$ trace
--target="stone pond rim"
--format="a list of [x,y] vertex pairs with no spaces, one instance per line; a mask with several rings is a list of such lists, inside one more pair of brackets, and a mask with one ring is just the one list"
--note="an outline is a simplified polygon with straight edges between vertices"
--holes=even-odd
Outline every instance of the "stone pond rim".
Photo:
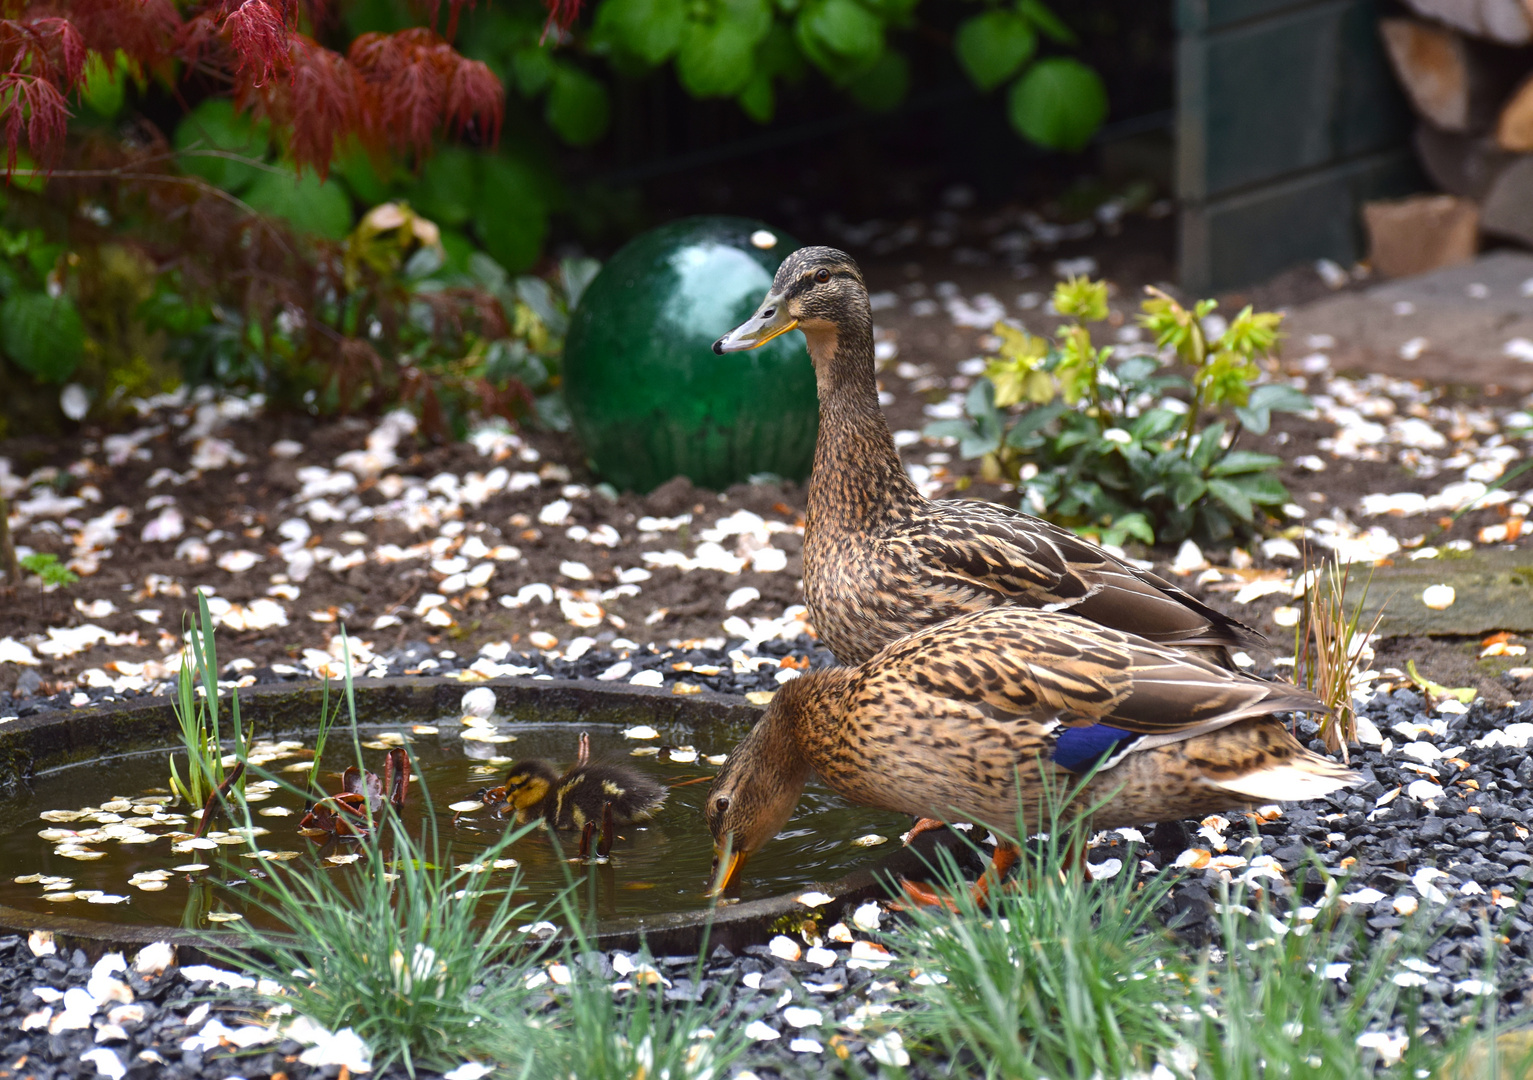
[[[464,690],[481,685],[496,691],[497,713],[508,721],[559,723],[729,725],[744,733],[761,712],[741,698],[709,691],[680,697],[658,688],[618,687],[595,681],[557,681],[509,678],[467,684],[451,678],[358,679],[355,684],[359,718],[369,726],[457,713]],[[790,894],[724,906],[714,910],[665,913],[598,922],[591,943],[595,948],[634,950],[645,944],[655,956],[695,954],[700,947],[723,945],[735,951],[769,941],[785,916],[820,916],[830,923],[846,908],[886,892],[887,875],[920,874],[934,834],[926,834],[911,848],[898,850],[878,864],[829,883],[806,882]],[[98,707],[41,713],[0,725],[0,795],[7,794],[36,774],[97,759],[179,746],[180,733],[169,696],[112,703]],[[163,940],[177,946],[182,963],[211,960],[206,946],[237,947],[236,935],[167,927],[123,925],[62,914],[38,914],[0,905],[0,932],[52,931],[60,947],[82,949],[94,957]],[[261,737],[285,737],[308,731],[321,706],[320,683],[251,686],[239,691],[243,717],[254,721]],[[812,888],[828,893],[836,901],[811,911],[794,898]]]
[[644,233],[617,252],[586,289],[572,317],[564,352],[564,390],[574,427],[596,474],[622,490],[648,491],[680,474],[716,491],[764,472],[799,481],[809,474],[818,424],[818,404],[813,368],[800,334],[789,334],[752,351],[721,357],[712,353],[712,342],[750,316],[767,292],[778,264],[798,245],[791,237],[763,222],[737,217],[687,217]]

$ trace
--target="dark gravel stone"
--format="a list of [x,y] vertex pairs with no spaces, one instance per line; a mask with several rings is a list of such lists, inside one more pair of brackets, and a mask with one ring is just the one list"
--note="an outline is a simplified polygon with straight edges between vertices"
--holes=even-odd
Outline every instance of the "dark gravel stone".
[[[1322,800],[1290,805],[1251,836],[1249,824],[1233,814],[1226,835],[1229,855],[1274,857],[1288,880],[1263,884],[1276,907],[1322,903],[1327,885],[1313,870],[1299,871],[1311,848],[1346,893],[1372,886],[1385,896],[1358,913],[1369,936],[1395,935],[1412,922],[1394,910],[1397,897],[1419,897],[1422,912],[1442,935],[1422,952],[1425,960],[1441,968],[1421,1001],[1418,1022],[1439,1034],[1482,1006],[1453,988],[1453,983],[1485,975],[1483,927],[1487,918],[1505,941],[1495,956],[1496,1014],[1502,1022],[1523,1016],[1533,942],[1533,905],[1521,899],[1533,877],[1533,756],[1523,747],[1475,747],[1474,742],[1509,724],[1533,721],[1533,704],[1495,710],[1477,704],[1447,720],[1447,735],[1427,740],[1440,747],[1461,746],[1467,770],[1440,759],[1432,763],[1445,794],[1428,804],[1403,791],[1422,776],[1410,759],[1369,746],[1353,753],[1353,766],[1364,774],[1359,786]],[[793,1034],[774,1013],[783,992],[826,1013],[821,1042],[862,1003],[891,998],[882,985],[905,978],[898,963],[883,971],[846,967],[847,945],[825,942],[842,956],[831,968],[779,960],[761,945],[737,953],[715,947],[697,979],[695,957],[667,957],[657,962],[672,982],[665,999],[680,1005],[729,986],[749,1019],[760,1015],[785,1033],[782,1039],[754,1045],[740,1065],[765,1079],[833,1075],[840,1063],[831,1055],[795,1054],[787,1048]],[[313,1069],[296,1062],[297,1044],[266,1047],[247,1057],[181,1051],[186,1018],[205,994],[216,1016],[235,1027],[251,998],[172,975],[152,980],[130,973],[126,979],[146,1013],[144,1023],[128,1026],[128,1041],[111,1043],[135,1079],[210,1080],[284,1072],[292,1080],[336,1076],[337,1068]],[[28,1076],[43,1080],[96,1076],[95,1067],[77,1056],[94,1047],[94,1032],[19,1031],[20,1019],[43,1006],[34,989],[84,986],[92,966],[83,953],[35,958],[22,938],[0,938],[0,1072],[25,1055]],[[726,651],[639,649],[625,654],[636,670],[659,670],[668,686],[679,678],[731,693],[777,689],[777,666],[735,675]],[[1158,914],[1191,950],[1218,942],[1221,884],[1215,871],[1177,870],[1178,879]],[[1197,822],[1163,822],[1144,830],[1146,844],[1133,850],[1116,841],[1110,853],[1131,869],[1141,861],[1170,867],[1187,847],[1208,847]],[[1433,721],[1415,692],[1397,690],[1362,707],[1385,735],[1399,744],[1391,725]],[[603,646],[573,661],[535,656],[506,659],[558,678],[591,678],[625,656]],[[435,652],[423,642],[409,642],[385,656],[393,674],[434,661],[436,673],[463,666],[468,660]],[[761,655],[807,657],[814,668],[832,661],[810,638],[762,644]],[[939,1053],[908,1070],[911,1077],[963,1075],[984,1070],[962,1056],[950,1062]],[[844,1044],[864,1074],[879,1074],[863,1040],[843,1028]],[[593,977],[615,978],[611,955],[589,953],[576,961]],[[1449,901],[1439,908],[1413,876],[1426,867],[1445,873],[1431,882]],[[17,713],[66,704],[64,695],[15,702]],[[720,667],[716,677],[674,672],[673,663]],[[842,984],[840,992],[812,993],[805,984]],[[1299,721],[1301,739],[1318,737],[1312,721]],[[144,1049],[158,1052],[168,1064],[138,1059]],[[746,974],[761,975],[759,990],[743,986]],[[401,1069],[377,1078],[399,1080]],[[552,997],[543,1009],[560,1008]]]

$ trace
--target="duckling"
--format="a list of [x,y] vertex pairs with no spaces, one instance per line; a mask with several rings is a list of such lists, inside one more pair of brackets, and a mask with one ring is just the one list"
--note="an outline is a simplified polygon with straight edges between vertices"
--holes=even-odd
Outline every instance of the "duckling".
[[561,775],[549,762],[536,759],[523,760],[510,767],[503,786],[481,793],[486,805],[509,804],[519,825],[540,818],[551,827],[563,830],[582,829],[580,857],[586,856],[592,838],[600,827],[599,855],[605,856],[610,848],[613,830],[616,826],[649,820],[664,804],[668,791],[664,786],[625,764],[589,761],[588,737],[582,735],[580,752],[575,763]]
[[795,328],[804,334],[815,367],[820,405],[820,424],[808,495],[802,567],[807,609],[820,640],[842,664],[862,663],[899,636],[968,612],[1000,605],[1064,612],[1152,641],[1199,651],[1205,658],[1230,667],[1232,653],[1265,647],[1263,636],[1154,574],[1135,567],[1067,531],[1018,510],[979,500],[927,500],[908,478],[877,400],[870,303],[860,269],[846,253],[826,247],[805,247],[789,255],[777,270],[772,288],[754,316],[713,345],[718,354],[749,350]]
[[[1019,814],[1034,815],[1048,792],[1075,793],[1070,807],[1090,810],[1092,830],[1209,815],[1260,803],[1316,798],[1359,780],[1357,774],[1302,747],[1272,713],[1327,711],[1316,696],[1293,685],[1269,682],[1212,664],[1183,649],[1157,643],[1065,613],[1001,607],[974,612],[900,638],[860,665],[815,671],[783,685],[749,735],[729,756],[709,791],[704,810],[719,866],[717,891],[735,884],[747,859],[783,828],[811,772],[852,803],[934,819],[983,825],[1002,837],[1016,832]],[[1002,843],[994,867],[1002,873],[1017,857],[1016,846]],[[910,885],[913,899],[932,900]]]

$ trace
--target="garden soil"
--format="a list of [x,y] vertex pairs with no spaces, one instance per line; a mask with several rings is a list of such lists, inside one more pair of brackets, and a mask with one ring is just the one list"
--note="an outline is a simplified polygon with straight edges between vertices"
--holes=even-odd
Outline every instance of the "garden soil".
[[[89,621],[116,635],[137,632],[142,645],[102,646],[32,666],[0,665],[0,690],[43,695],[72,687],[83,669],[110,659],[141,663],[170,653],[191,585],[206,583],[235,605],[269,595],[278,527],[295,516],[305,466],[333,467],[338,455],[361,448],[377,417],[323,417],[261,411],[217,431],[247,463],[219,470],[187,470],[188,447],[173,423],[140,444],[138,457],[110,466],[102,449],[108,431],[87,425],[66,440],[0,442],[0,453],[18,476],[50,464],[100,493],[84,514],[123,505],[133,512],[94,574],[67,588],[44,593],[34,585],[0,595],[0,637],[20,640]],[[498,492],[464,514],[486,545],[514,545],[522,559],[500,567],[488,592],[504,595],[527,583],[572,584],[560,576],[571,562],[590,569],[583,586],[612,590],[620,568],[640,567],[658,544],[635,525],[641,518],[692,518],[659,546],[689,550],[698,533],[742,509],[775,523],[771,542],[787,555],[782,571],[745,570],[719,581],[714,573],[654,565],[638,594],[603,599],[607,621],[588,632],[599,644],[721,640],[728,617],[773,618],[802,600],[799,553],[806,492],[800,483],[741,485],[718,494],[677,479],[648,494],[602,497],[571,436],[527,429],[519,468],[539,473],[536,486]],[[1114,327],[1126,327],[1144,287],[1170,278],[1168,221],[1132,217],[1117,234],[1061,245],[1037,266],[967,266],[862,255],[870,291],[897,298],[874,315],[882,340],[897,343],[897,355],[880,370],[886,415],[893,430],[918,432],[985,350],[987,330],[920,309],[920,299],[991,296],[1036,333],[1054,323],[1040,303],[1058,270],[1085,268],[1114,282]],[[489,598],[464,602],[450,627],[434,630],[407,616],[384,629],[368,629],[384,617],[408,612],[441,578],[417,561],[369,561],[338,572],[319,567],[304,581],[285,627],[220,634],[220,653],[262,666],[295,662],[305,649],[324,648],[342,623],[380,654],[415,640],[470,656],[491,641],[530,651],[529,636],[542,631],[566,643],[579,632],[563,622],[556,605],[501,606]],[[1269,434],[1241,444],[1283,457],[1282,478],[1305,516],[1350,515],[1368,494],[1438,491],[1451,476],[1420,479],[1393,461],[1334,457],[1321,443],[1338,437],[1335,422],[1278,415]],[[1527,695],[1533,686],[1507,674],[1528,659],[1480,656],[1489,628],[1448,638],[1415,635],[1381,642],[1375,666],[1401,666],[1412,658],[1424,675],[1451,686],[1474,686],[1491,705]],[[1240,556],[1210,549],[1207,561],[1226,570],[1222,581],[1205,585],[1185,574],[1177,582],[1270,635],[1276,655],[1292,653],[1292,631],[1274,623],[1272,612],[1294,601],[1277,593],[1233,608],[1230,594],[1240,583],[1295,570],[1295,564],[1266,558],[1257,543]],[[267,561],[251,571],[233,572],[175,557],[176,545],[139,538],[155,493],[172,496],[191,534],[221,537]],[[1460,515],[1380,516],[1357,520],[1407,542],[1441,547],[1457,540],[1482,549],[1481,530],[1507,520],[1505,504]],[[975,464],[916,441],[903,449],[907,462],[925,469],[937,497],[990,498],[1016,506],[1016,492],[980,480]],[[431,445],[410,434],[400,444],[396,473],[425,478],[487,471],[492,463],[470,444]],[[1334,291],[1310,268],[1300,268],[1260,287],[1223,298],[1222,310],[1231,314],[1244,304],[1289,308],[1361,290],[1355,283]],[[310,544],[369,553],[430,539],[396,520],[315,523]],[[1447,387],[1438,401],[1463,409],[1507,412],[1521,397],[1499,386]],[[69,557],[66,529],[21,529],[18,543]],[[569,537],[574,525],[592,531],[610,523],[619,539],[609,547]],[[567,517],[551,528],[539,514],[573,485]],[[1133,551],[1168,574],[1175,550]],[[364,506],[386,502],[373,481],[364,480],[356,493]],[[294,458],[274,458],[270,450],[285,439],[302,446]],[[1283,362],[1298,363],[1309,349],[1290,339]],[[1500,548],[1533,553],[1526,533]],[[132,613],[145,607],[164,610],[156,624]],[[1336,356],[1371,356],[1337,342]],[[1324,460],[1324,472],[1298,466],[1303,459]],[[1272,524],[1293,531],[1297,519]]]

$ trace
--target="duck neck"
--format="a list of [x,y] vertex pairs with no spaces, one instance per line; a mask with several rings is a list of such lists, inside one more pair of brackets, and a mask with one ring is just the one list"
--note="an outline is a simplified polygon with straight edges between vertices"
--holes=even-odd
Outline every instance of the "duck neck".
[[813,468],[808,491],[809,521],[845,521],[849,515],[857,525],[921,498],[905,471],[879,403],[875,374],[871,314],[864,300],[861,310],[836,324],[822,323],[804,330],[816,373],[819,404],[819,427]]
[[774,743],[793,746],[805,769],[832,756],[838,739],[838,717],[844,714],[845,698],[853,682],[856,668],[836,667],[820,670],[791,681],[778,693],[787,697],[786,708],[774,711],[778,732]]

